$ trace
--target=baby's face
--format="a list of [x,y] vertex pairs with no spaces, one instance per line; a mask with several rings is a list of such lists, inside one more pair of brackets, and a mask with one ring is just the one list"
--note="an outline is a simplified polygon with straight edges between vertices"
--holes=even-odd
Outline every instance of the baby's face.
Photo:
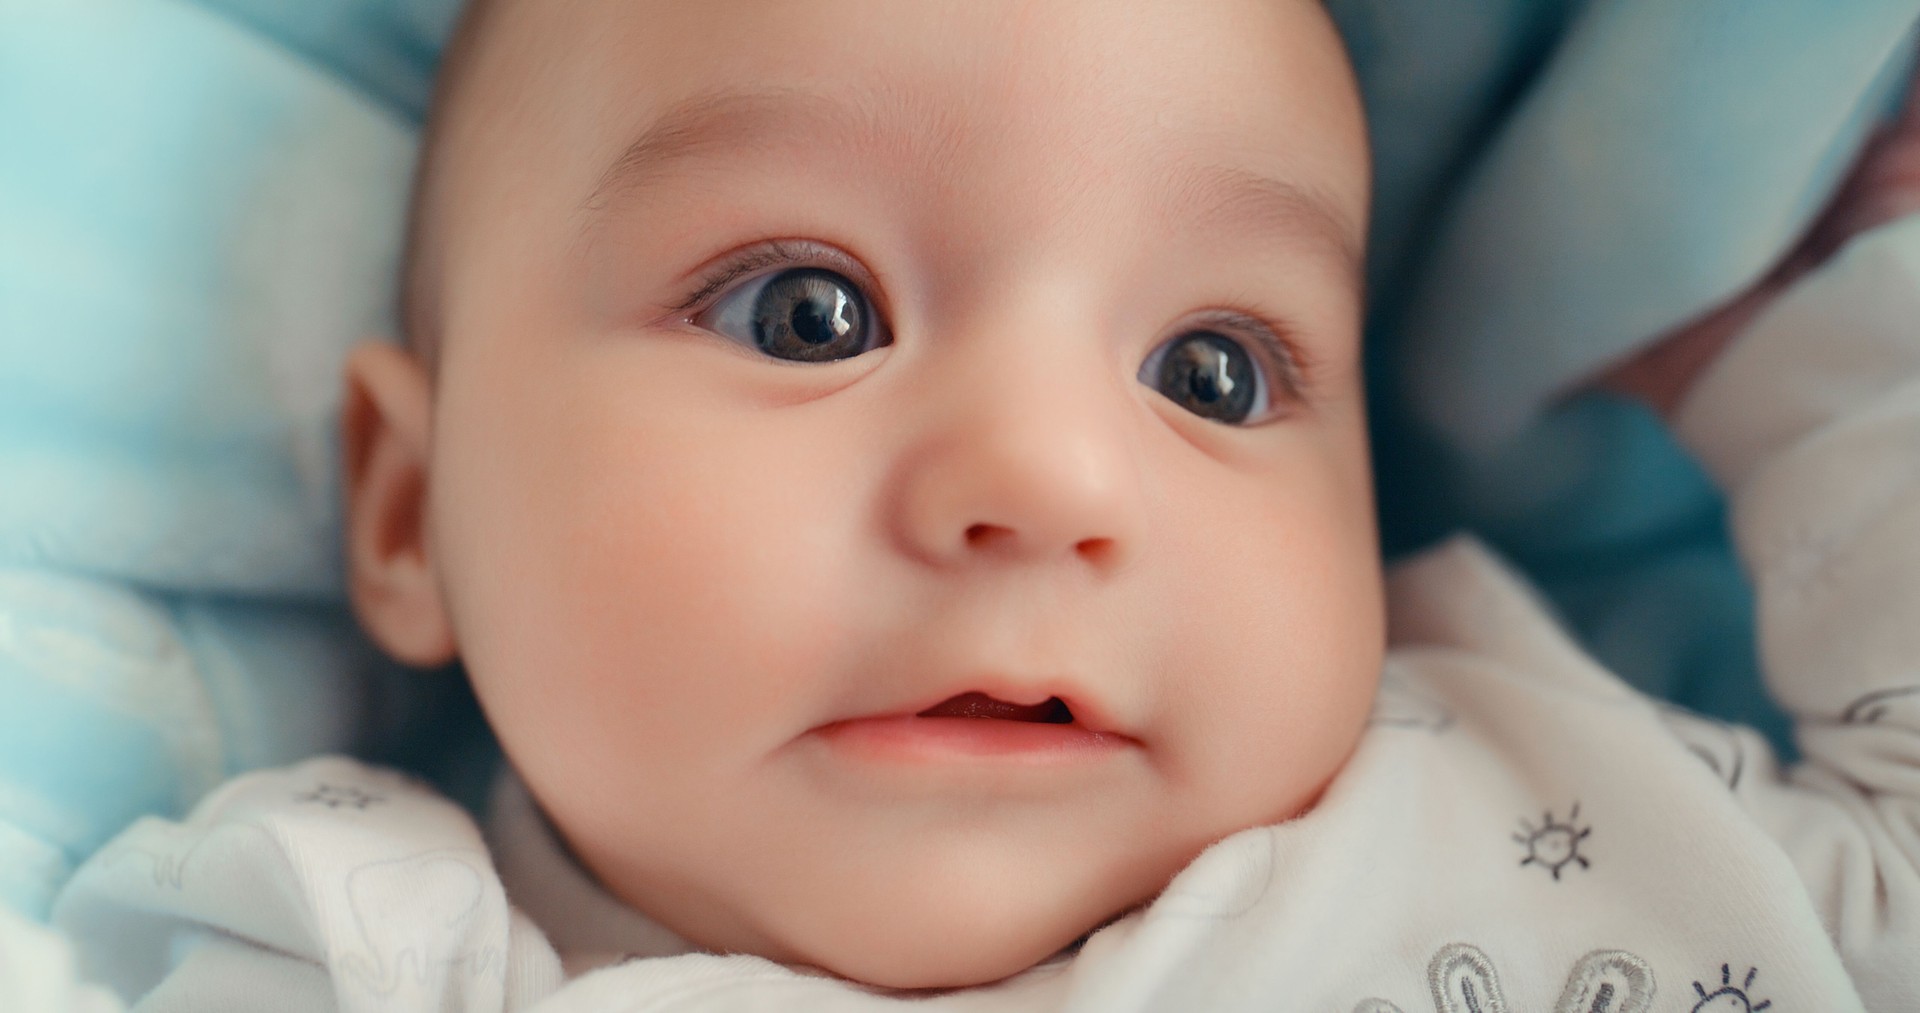
[[[450,139],[440,370],[435,380],[421,555],[433,574],[447,627],[506,752],[580,860],[611,891],[692,941],[900,987],[976,984],[1022,970],[1154,893],[1213,840],[1304,811],[1357,742],[1381,664],[1383,618],[1361,398],[1358,277],[1369,178],[1359,106],[1336,35],[1311,0],[985,2],[571,0],[507,5],[475,67],[466,125]],[[1032,707],[999,719],[914,716],[969,692]]]

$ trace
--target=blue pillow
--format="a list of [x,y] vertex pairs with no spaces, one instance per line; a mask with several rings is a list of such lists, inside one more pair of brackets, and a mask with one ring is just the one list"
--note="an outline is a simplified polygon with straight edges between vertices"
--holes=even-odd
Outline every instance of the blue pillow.
[[[361,747],[405,705],[393,677],[354,630],[342,602],[334,431],[341,358],[352,341],[390,330],[397,239],[429,62],[408,79],[376,60],[327,65],[220,12],[176,0],[0,0],[0,351],[0,736],[0,901],[37,917],[72,865],[139,814],[177,813],[229,774],[318,752]],[[326,3],[284,4],[315,26]]]

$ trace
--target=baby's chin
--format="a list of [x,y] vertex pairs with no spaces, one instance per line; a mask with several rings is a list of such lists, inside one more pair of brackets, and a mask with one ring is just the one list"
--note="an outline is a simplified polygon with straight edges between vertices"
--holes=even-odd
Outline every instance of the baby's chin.
[[[1270,767],[1319,770],[1322,776],[1290,778],[1276,786],[1193,778],[1116,790],[1085,806],[1071,792],[1034,804],[963,791],[914,805],[905,799],[859,811],[837,811],[823,798],[791,814],[772,796],[711,834],[696,834],[661,848],[618,846],[606,849],[604,864],[587,859],[604,886],[701,950],[750,955],[871,986],[901,990],[951,989],[995,983],[1046,963],[1116,919],[1150,903],[1212,846],[1246,829],[1282,823],[1311,809],[1350,749],[1351,739],[1341,749],[1279,750]],[[1333,721],[1330,713],[1320,723],[1358,729],[1360,719]]]
[[988,877],[930,873],[905,886],[866,880],[851,895],[831,896],[806,887],[777,898],[763,897],[724,938],[687,937],[709,951],[753,953],[807,973],[823,973],[869,986],[901,990],[949,989],[987,984],[1007,978],[1076,949],[1089,934],[1153,899],[1185,862],[1155,862],[1153,868],[1066,884],[1056,870],[1024,868],[1011,875]]
[[1138,899],[1095,918],[1062,920],[1058,910],[1006,909],[985,923],[967,918],[951,918],[949,909],[908,913],[908,924],[892,923],[879,932],[854,931],[833,935],[830,946],[811,939],[805,952],[796,952],[780,962],[807,972],[828,974],[864,985],[899,990],[939,990],[983,985],[1009,978],[1055,958],[1070,955],[1093,932],[1144,902]]

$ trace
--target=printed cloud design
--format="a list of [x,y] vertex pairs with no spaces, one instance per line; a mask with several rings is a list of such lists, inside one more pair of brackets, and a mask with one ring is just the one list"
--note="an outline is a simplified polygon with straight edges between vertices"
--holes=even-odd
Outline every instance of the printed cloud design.
[[[392,996],[442,985],[458,990],[466,983],[481,985],[484,992],[497,992],[504,984],[508,913],[504,897],[484,867],[485,857],[466,851],[442,850],[360,866],[347,875],[344,888],[355,937],[335,941],[352,949],[333,960],[348,982],[371,995]],[[442,1004],[455,997],[442,996]]]
[[[1557,1002],[1552,1006],[1553,1013],[1647,1013],[1655,993],[1655,978],[1647,962],[1634,954],[1619,950],[1595,950],[1580,959],[1571,972]],[[1490,957],[1472,944],[1452,943],[1441,948],[1429,964],[1428,977],[1436,1013],[1512,1013]],[[1391,1001],[1375,998],[1362,1000],[1352,1013],[1407,1013]]]

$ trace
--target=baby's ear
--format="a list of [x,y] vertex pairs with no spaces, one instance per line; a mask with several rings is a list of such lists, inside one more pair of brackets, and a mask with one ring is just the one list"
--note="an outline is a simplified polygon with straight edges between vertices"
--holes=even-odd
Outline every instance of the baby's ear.
[[353,349],[346,362],[342,423],[345,536],[349,593],[356,616],[373,639],[398,662],[419,667],[439,667],[455,657],[456,645],[426,535],[426,505],[431,447],[432,383],[422,363],[410,352],[386,342],[368,341]]

